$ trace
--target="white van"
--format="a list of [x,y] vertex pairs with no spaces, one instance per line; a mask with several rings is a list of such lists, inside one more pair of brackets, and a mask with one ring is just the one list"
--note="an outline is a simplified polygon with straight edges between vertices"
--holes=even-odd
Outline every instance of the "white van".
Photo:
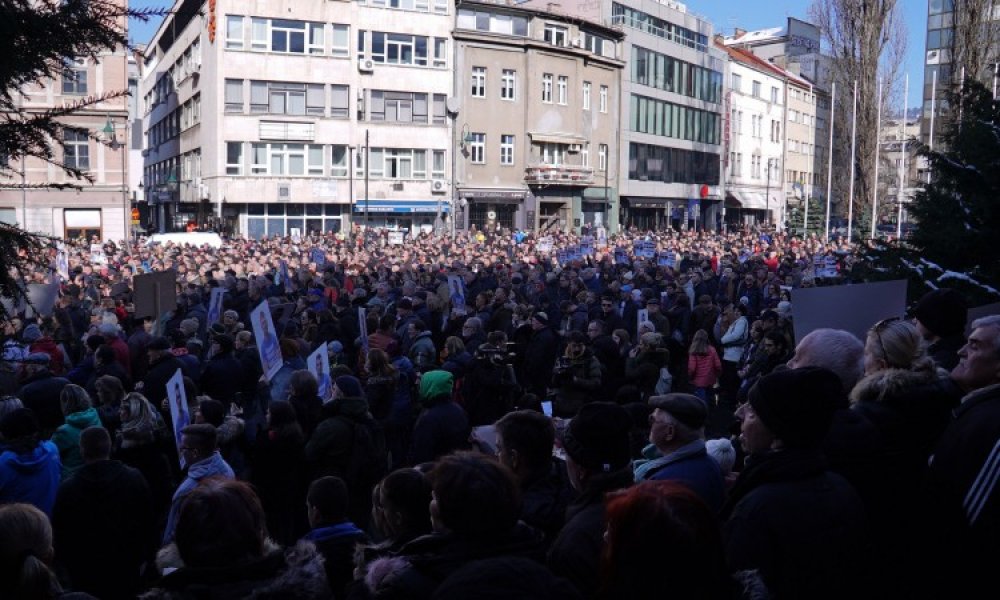
[[177,232],[173,233],[153,234],[147,241],[147,245],[172,243],[176,245],[183,245],[187,244],[192,246],[199,247],[206,244],[215,249],[220,249],[223,245],[223,240],[219,234],[212,232]]

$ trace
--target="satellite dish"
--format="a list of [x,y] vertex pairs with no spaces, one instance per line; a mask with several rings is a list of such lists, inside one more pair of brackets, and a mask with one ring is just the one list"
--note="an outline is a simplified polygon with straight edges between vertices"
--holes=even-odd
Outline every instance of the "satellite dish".
[[461,106],[460,99],[453,97],[448,97],[446,100],[446,108],[447,112],[453,115],[457,115],[459,113]]

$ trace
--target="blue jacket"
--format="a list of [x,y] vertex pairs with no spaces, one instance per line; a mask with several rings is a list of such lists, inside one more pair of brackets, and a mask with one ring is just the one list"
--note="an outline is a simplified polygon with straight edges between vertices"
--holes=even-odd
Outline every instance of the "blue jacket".
[[[721,469],[716,460],[707,454],[704,440],[695,440],[667,455],[643,462],[637,462],[635,477],[637,481],[650,480],[669,480],[683,484],[694,492],[716,513],[720,510],[725,499],[725,484]],[[646,456],[659,453],[651,444],[642,452]]]
[[52,511],[61,476],[61,469],[58,449],[51,441],[41,441],[31,452],[17,453],[7,447],[0,448],[0,498],[0,504],[19,502],[32,504],[50,516]]
[[163,540],[164,545],[172,541],[180,507],[185,496],[195,489],[201,480],[210,477],[221,477],[227,479],[235,479],[234,472],[218,452],[214,452],[210,457],[189,466],[187,476],[178,487],[174,494],[172,499]]

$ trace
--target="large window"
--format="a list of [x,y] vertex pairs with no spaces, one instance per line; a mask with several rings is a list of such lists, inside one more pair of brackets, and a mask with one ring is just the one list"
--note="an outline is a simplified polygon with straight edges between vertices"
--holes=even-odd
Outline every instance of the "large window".
[[562,47],[567,46],[568,34],[567,28],[552,24],[546,24],[544,30],[544,41],[553,45]]
[[500,95],[501,99],[514,101],[516,98],[516,71],[507,69],[502,70]]
[[629,146],[629,179],[634,180],[673,183],[719,185],[719,154],[707,153],[632,142]]
[[331,49],[331,54],[335,56],[341,56],[345,57],[349,56],[350,46],[349,25],[343,24],[338,24],[334,23],[332,26]]
[[251,50],[293,54],[321,54],[325,52],[325,25],[321,23],[279,19],[251,18]]
[[612,23],[638,29],[647,33],[703,52],[707,50],[708,40],[707,36],[644,12],[627,7],[617,3],[612,3]]
[[551,143],[545,142],[540,145],[541,163],[549,165],[559,165],[564,164],[564,158],[567,148],[567,144]]
[[433,159],[431,176],[435,179],[443,179],[445,176],[445,150],[433,150]]
[[426,164],[427,150],[423,149],[377,148],[372,148],[369,153],[370,166],[369,173],[371,177],[399,180],[427,179],[427,168]]
[[[698,66],[633,44],[630,65],[630,75],[633,82],[698,99],[720,104],[722,97],[722,73]],[[732,88],[738,92],[741,85],[740,75],[733,73],[732,78]]]
[[428,94],[424,93],[384,91],[380,90],[372,90],[371,98],[370,120],[407,123],[428,123]]
[[566,105],[568,101],[568,76],[559,75],[557,81],[557,85],[558,103],[561,105]]
[[509,166],[514,164],[514,152],[515,136],[508,134],[501,135],[500,152],[500,164]]
[[605,85],[600,85],[600,94],[599,101],[600,105],[599,109],[601,113],[608,113],[609,93],[609,88]]
[[331,177],[347,177],[349,169],[349,148],[345,145],[333,145],[331,156]]
[[[720,144],[721,115],[716,113],[633,94],[630,101],[630,131],[692,141],[708,144]],[[739,124],[737,120],[734,124],[734,133],[738,132]]]
[[543,75],[542,102],[548,103],[552,103],[552,96],[553,78],[552,74],[546,73]]
[[86,130],[65,128],[63,132],[64,158],[63,163],[65,167],[87,170],[89,169],[89,139]]
[[485,133],[471,133],[472,140],[469,145],[470,147],[470,159],[472,163],[481,164],[485,163],[486,135]]
[[350,108],[349,91],[349,86],[334,84],[330,86],[331,94],[331,103],[330,116],[336,118],[348,118]]
[[65,62],[62,73],[62,94],[71,95],[82,95],[88,93],[88,88],[86,64],[86,59],[70,59]]
[[471,97],[477,97],[484,98],[486,93],[486,67],[477,66],[472,67],[471,82]]
[[260,114],[312,115],[321,116],[325,114],[325,92],[323,84],[313,84],[282,82],[251,81],[251,94],[250,107],[251,113]]
[[609,149],[607,144],[600,144],[599,147],[599,167],[598,167],[601,172],[607,171],[608,165],[608,151]]
[[446,66],[446,58],[444,54],[446,44],[443,39],[416,35],[389,33],[374,31],[370,33],[372,38],[371,58],[374,62],[389,64],[424,66],[428,66],[428,59],[429,47],[432,46],[434,53],[433,66]]
[[457,27],[461,29],[476,30],[503,34],[524,37],[528,36],[528,18],[521,16],[513,16],[481,11],[476,11],[465,9],[458,10]]
[[323,176],[323,146],[319,145],[283,143],[252,143],[252,152],[251,174],[277,176]]
[[226,34],[225,45],[226,49],[244,49],[244,17],[236,15],[226,15]]
[[591,110],[591,82],[584,80],[582,90],[583,95],[582,102],[583,110]]
[[244,80],[238,79],[225,79],[225,112],[234,113],[242,113],[244,110]]
[[226,142],[226,175],[243,175],[243,150],[244,144],[241,142]]

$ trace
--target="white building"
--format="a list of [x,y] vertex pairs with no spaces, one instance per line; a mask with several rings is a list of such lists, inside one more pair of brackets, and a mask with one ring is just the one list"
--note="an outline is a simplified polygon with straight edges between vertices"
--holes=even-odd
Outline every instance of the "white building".
[[372,225],[406,228],[431,227],[439,211],[448,211],[451,147],[446,101],[452,89],[453,7],[445,0],[390,0],[298,2],[220,0],[206,5],[196,0],[177,0],[145,50],[145,70],[142,84],[145,134],[144,187],[157,228],[168,230],[194,225],[220,227],[251,237],[340,230],[369,213]]
[[748,51],[718,44],[727,52],[729,61],[725,99],[727,112],[723,137],[726,143],[724,172],[726,199],[726,222],[733,225],[745,224],[772,225],[781,223],[785,204],[785,191],[782,175],[784,171],[786,129],[785,125],[786,91],[786,73]]

